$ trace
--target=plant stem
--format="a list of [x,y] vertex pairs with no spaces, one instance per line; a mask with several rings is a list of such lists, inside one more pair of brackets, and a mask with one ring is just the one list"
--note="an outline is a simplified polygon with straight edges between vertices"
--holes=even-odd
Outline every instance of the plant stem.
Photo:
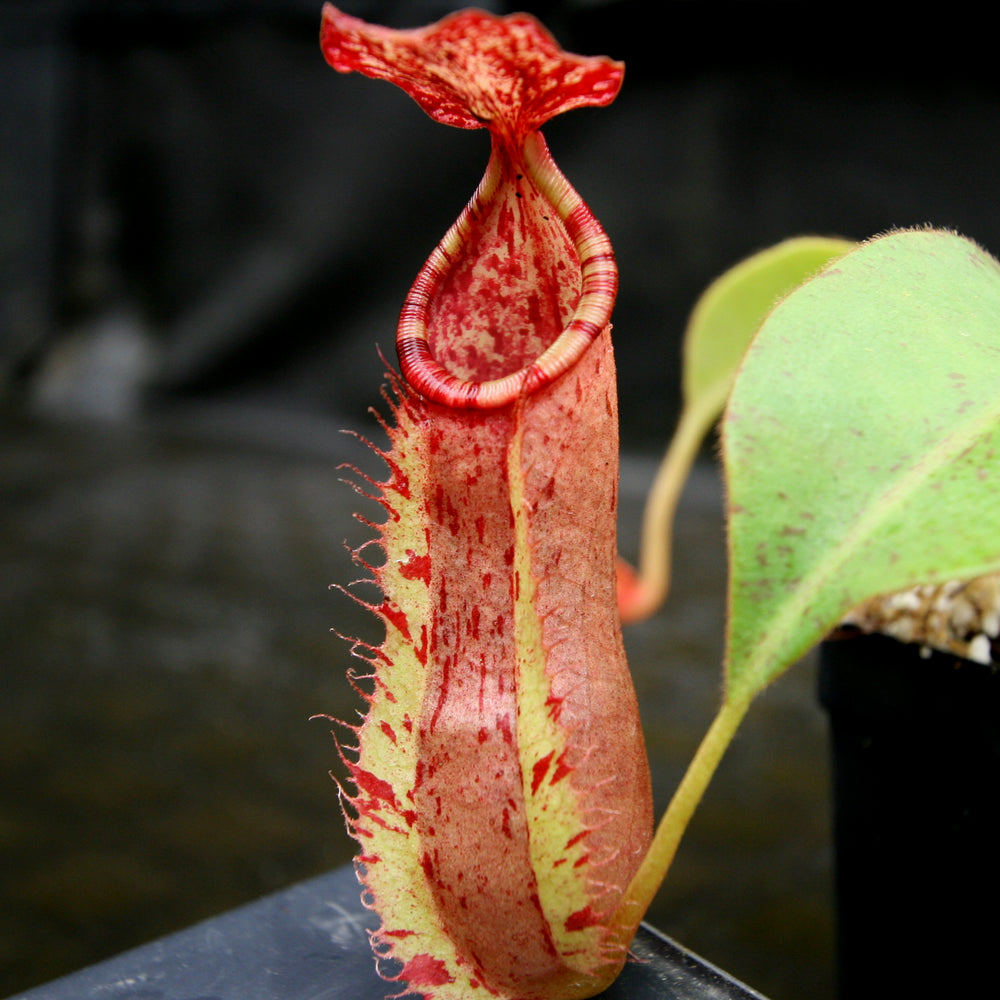
[[627,944],[660,887],[674,858],[680,841],[691,818],[748,708],[751,698],[724,702],[702,741],[658,826],[649,849],[610,923],[611,930],[617,939]]

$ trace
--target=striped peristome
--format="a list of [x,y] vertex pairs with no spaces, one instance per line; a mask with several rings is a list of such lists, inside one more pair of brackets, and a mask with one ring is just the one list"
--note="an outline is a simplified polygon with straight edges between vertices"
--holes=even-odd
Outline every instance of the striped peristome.
[[539,131],[527,135],[522,152],[526,175],[563,222],[581,266],[581,294],[572,318],[553,343],[529,364],[498,379],[476,381],[459,377],[435,362],[428,339],[426,313],[443,277],[449,273],[454,256],[486,205],[496,196],[503,174],[504,156],[495,154],[475,195],[423,267],[405,301],[397,329],[396,347],[403,375],[423,396],[445,405],[486,409],[504,406],[554,380],[575,363],[608,322],[617,292],[618,271],[609,239],[585,203],[556,166]]

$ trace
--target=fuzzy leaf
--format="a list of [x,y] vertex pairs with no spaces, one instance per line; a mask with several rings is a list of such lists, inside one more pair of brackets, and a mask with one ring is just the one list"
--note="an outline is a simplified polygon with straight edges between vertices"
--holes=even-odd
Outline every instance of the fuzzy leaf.
[[812,236],[789,239],[759,252],[742,261],[717,278],[702,295],[693,311],[685,334],[682,383],[685,405],[692,406],[703,396],[717,400],[716,413],[720,412],[740,362],[754,334],[773,305],[834,258],[849,251],[856,244],[842,239]]
[[855,246],[843,239],[808,236],[790,239],[759,252],[735,265],[714,281],[698,300],[687,327],[683,347],[683,407],[679,424],[649,494],[643,520],[639,573],[620,560],[618,592],[620,613],[625,624],[643,620],[656,611],[669,593],[673,519],[679,498],[703,440],[721,412],[748,344],[772,305],[833,259]]
[[920,583],[966,578],[1000,568],[1000,506],[993,499],[1000,439],[1000,265],[976,245],[951,233],[924,230],[892,233],[862,245],[793,293],[768,317],[749,350],[733,389],[724,422],[724,458],[728,483],[730,538],[729,632],[727,642],[727,700],[748,700],[822,638],[849,610],[871,596]]

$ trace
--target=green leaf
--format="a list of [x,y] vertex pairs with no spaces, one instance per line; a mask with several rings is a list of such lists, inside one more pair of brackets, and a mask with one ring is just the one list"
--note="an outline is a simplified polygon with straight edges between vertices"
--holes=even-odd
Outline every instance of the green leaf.
[[714,281],[701,296],[691,315],[685,335],[682,385],[685,405],[692,405],[703,396],[718,400],[716,414],[721,411],[738,366],[754,334],[773,305],[829,262],[853,248],[856,244],[842,239],[812,236],[789,239],[755,254],[731,268]]
[[775,303],[833,259],[856,245],[843,239],[809,236],[790,239],[745,259],[716,279],[702,294],[691,315],[684,337],[682,385],[684,402],[680,421],[649,494],[642,523],[639,574],[634,577],[625,571],[619,594],[623,622],[645,619],[661,605],[669,592],[672,530],[677,504],[703,439],[722,411],[737,369],[756,330]]
[[771,313],[755,339],[734,384],[723,427],[729,506],[730,561],[727,699],[749,699],[814,645],[852,608],[869,597],[923,583],[966,578],[1000,569],[1000,504],[996,500],[1000,452],[1000,264],[973,243],[945,231],[899,231],[863,244],[794,292]]

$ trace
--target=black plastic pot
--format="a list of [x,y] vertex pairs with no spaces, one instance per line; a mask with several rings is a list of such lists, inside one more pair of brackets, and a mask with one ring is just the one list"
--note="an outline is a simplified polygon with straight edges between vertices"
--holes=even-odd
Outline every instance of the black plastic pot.
[[825,642],[821,650],[820,697],[831,718],[834,771],[838,961],[838,993],[845,1000],[898,997],[982,997],[998,995],[996,963],[1000,915],[1000,673],[994,668],[940,653],[927,656],[920,648],[880,636],[859,636]]
[[[401,991],[401,985],[382,981],[376,974],[366,931],[377,922],[360,904],[358,882],[348,866],[329,873],[17,996],[16,1000],[258,1000],[378,1000]],[[642,926],[633,947],[634,956],[613,986],[600,995],[607,1000],[763,1000],[762,995],[744,986],[650,928]]]

